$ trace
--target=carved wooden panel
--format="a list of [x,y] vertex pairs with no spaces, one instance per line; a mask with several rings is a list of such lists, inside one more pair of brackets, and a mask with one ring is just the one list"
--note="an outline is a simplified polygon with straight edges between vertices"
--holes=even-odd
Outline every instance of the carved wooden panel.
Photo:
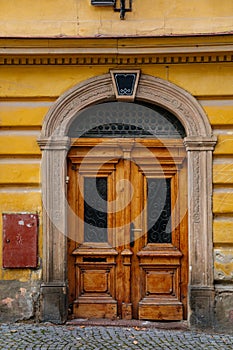
[[[145,293],[144,291],[145,298],[164,298],[162,297],[169,298],[178,298],[180,293],[178,289],[179,285],[180,272],[178,267],[158,267],[155,263],[153,267],[143,268],[143,277],[145,280]],[[168,266],[171,264],[167,263]]]
[[139,318],[142,319],[165,320],[179,320],[183,319],[183,306],[181,300],[180,281],[181,283],[181,259],[182,255],[179,251],[174,249],[169,252],[161,249],[160,251],[142,251],[138,253],[138,255],[140,262],[141,278],[142,294],[142,298],[139,304]]
[[175,292],[174,291],[175,282],[174,279],[174,271],[172,270],[151,270],[147,271],[146,272],[146,295],[151,297],[152,295],[155,296],[170,295]]
[[115,299],[115,259],[116,251],[106,251],[101,254],[95,249],[95,255],[90,256],[86,250],[78,249],[73,253],[76,257],[76,266],[77,282],[76,287],[77,293],[77,297],[74,303],[74,311],[76,316],[81,317],[87,316],[100,318],[104,317],[116,318],[116,308],[117,302]]
[[140,302],[139,313],[139,319],[157,320],[160,321],[175,321],[182,320],[183,318],[183,312],[182,303],[178,301],[176,305],[168,304],[168,303],[164,305],[154,302],[155,303],[150,303],[141,305],[141,303]]
[[109,276],[110,270],[105,268],[102,271],[100,266],[99,269],[93,269],[90,267],[88,268],[82,268],[81,271],[81,284],[82,288],[81,293],[82,295],[86,295],[88,293],[101,293],[110,294],[111,284],[110,286]]

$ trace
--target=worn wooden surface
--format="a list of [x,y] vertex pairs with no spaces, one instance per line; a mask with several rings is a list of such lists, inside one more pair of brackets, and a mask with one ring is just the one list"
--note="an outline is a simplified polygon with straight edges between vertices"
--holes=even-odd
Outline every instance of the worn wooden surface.
[[[69,154],[70,159],[68,172],[70,179],[68,189],[68,200],[73,212],[69,217],[68,270],[70,303],[73,303],[73,312],[75,317],[106,318],[169,320],[181,320],[187,317],[188,254],[187,249],[187,201],[185,153],[180,143],[168,139],[169,149],[156,140],[110,140],[101,145],[99,139],[81,139],[76,142]],[[147,239],[147,183],[146,178],[163,178],[171,178],[172,234],[172,243],[148,244]],[[85,176],[106,176],[108,187],[108,234],[107,241],[100,243],[84,241],[84,226],[83,221],[84,211],[83,184]],[[130,223],[134,223],[134,245],[130,244]]]

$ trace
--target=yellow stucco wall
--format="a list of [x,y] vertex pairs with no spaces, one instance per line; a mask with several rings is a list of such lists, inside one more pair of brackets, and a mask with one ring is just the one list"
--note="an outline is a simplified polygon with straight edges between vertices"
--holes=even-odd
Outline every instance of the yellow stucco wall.
[[[170,81],[186,90],[197,98],[205,111],[213,128],[213,132],[218,138],[218,143],[214,152],[213,167],[213,210],[214,216],[213,225],[214,243],[217,256],[215,263],[216,276],[223,271],[229,277],[229,263],[224,264],[219,257],[220,252],[230,257],[233,250],[233,88],[232,80],[233,72],[232,64],[228,62],[185,63],[186,57],[183,53],[184,63],[180,64],[147,64],[141,63],[134,64],[134,56],[127,62],[119,63],[119,53],[116,51],[116,63],[111,65],[102,60],[94,65],[65,64],[9,64],[0,56],[0,124],[1,128],[0,147],[0,206],[2,212],[30,212],[39,213],[42,224],[41,182],[40,173],[41,153],[36,141],[39,135],[44,116],[55,100],[66,91],[78,83],[92,77],[108,73],[110,68],[141,69],[142,73],[152,75]],[[210,0],[189,2],[185,0],[153,0],[133,0],[133,12],[126,14],[126,20],[120,21],[118,13],[114,13],[112,8],[98,8],[90,5],[90,0],[47,0],[35,1],[23,0],[19,2],[15,0],[7,1],[0,0],[0,13],[1,37],[25,37],[24,42],[13,39],[4,39],[0,40],[1,53],[6,48],[10,50],[16,48],[23,52],[27,48],[33,49],[46,47],[47,51],[52,47],[59,46],[59,42],[51,44],[49,38],[84,37],[110,37],[105,44],[87,38],[83,52],[89,47],[103,47],[106,57],[111,55],[111,48],[122,50],[126,48],[134,49],[137,45],[143,47],[144,55],[155,43],[158,50],[170,45],[174,48],[182,48],[186,45],[197,46],[193,34],[222,33],[232,32],[233,14],[233,2],[229,0]],[[41,278],[41,269],[34,271],[27,269],[8,270],[0,269],[0,279],[15,279],[24,280]],[[220,46],[233,40],[210,36],[205,40],[205,44]],[[39,254],[42,258],[42,230],[40,224],[39,239]],[[39,37],[49,39],[27,43],[26,37]],[[2,239],[0,239],[0,268],[2,263]],[[82,47],[83,42],[77,40],[73,46],[77,48]],[[62,41],[63,48],[69,48],[69,42]],[[148,36],[137,40],[136,46],[134,36]],[[161,37],[172,35],[165,43]],[[0,232],[2,232],[2,218],[0,218]],[[119,36],[132,38],[115,39]],[[183,39],[175,35],[184,35]],[[156,39],[150,38],[157,35]],[[201,37],[199,42],[203,44]]]
[[[41,216],[40,158],[41,153],[36,141],[40,134],[40,130],[44,116],[57,97],[76,84],[93,76],[107,73],[114,66],[80,67],[47,66],[41,67],[12,66],[12,67],[1,68],[0,117],[2,129],[0,141],[1,156],[0,161],[0,204],[3,212],[37,212]],[[170,81],[184,88],[196,96],[206,112],[212,125],[214,133],[218,136],[218,143],[214,152],[213,179],[214,183],[213,208],[215,217],[214,224],[214,241],[218,250],[223,244],[225,250],[227,243],[228,255],[233,242],[233,224],[232,220],[233,208],[233,164],[232,160],[233,152],[233,102],[232,69],[231,65],[211,64],[201,66],[193,64],[185,66],[180,65],[164,66],[148,65],[139,67],[144,73],[164,78],[168,77]],[[32,273],[27,270],[1,270],[0,278],[25,280],[29,278],[40,278],[41,274],[37,271]],[[42,258],[42,234],[40,230],[40,255]],[[216,261],[216,269],[226,269],[220,263]],[[0,260],[2,250],[0,246]]]
[[52,0],[45,0],[37,1],[23,0],[19,1],[15,0],[8,1],[0,0],[0,14],[1,36],[64,36],[73,36],[77,37],[92,36],[121,36],[132,35],[141,36],[181,34],[220,33],[232,31],[233,2],[230,0],[224,0],[220,1],[216,0],[196,0],[192,2],[184,0],[133,0],[133,11],[126,14],[126,21],[119,21],[119,13],[114,12],[112,7],[97,7],[91,6],[91,0],[58,0],[55,2]]

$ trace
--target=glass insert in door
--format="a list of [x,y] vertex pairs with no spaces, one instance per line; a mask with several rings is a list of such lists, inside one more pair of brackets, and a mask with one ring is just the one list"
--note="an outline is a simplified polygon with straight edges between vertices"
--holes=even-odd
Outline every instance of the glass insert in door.
[[107,194],[107,177],[86,177],[84,180],[84,242],[107,242]]
[[148,178],[147,181],[147,190],[148,194],[147,201],[147,209],[148,217],[147,222],[148,226],[148,243],[172,243],[171,220],[171,179],[167,178],[160,179],[158,178]]

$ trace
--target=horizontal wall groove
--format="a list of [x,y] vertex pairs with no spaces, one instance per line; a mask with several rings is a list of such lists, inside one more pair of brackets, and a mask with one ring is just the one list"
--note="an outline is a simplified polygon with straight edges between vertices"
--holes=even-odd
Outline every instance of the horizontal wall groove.
[[0,164],[3,160],[4,163],[7,163],[9,159],[9,156],[11,156],[12,160],[14,163],[18,163],[18,158],[19,160],[24,159],[24,160],[26,159],[30,160],[32,159],[37,160],[37,159],[41,160],[41,154],[36,154],[32,153],[28,154],[22,153],[4,153],[0,153]]
[[233,213],[229,214],[231,215],[221,214],[223,215],[219,214],[215,214],[214,217],[214,222],[232,222],[233,224]]
[[12,158],[4,157],[5,158],[0,158],[0,164],[28,164],[41,164],[41,160],[40,158],[22,157],[16,157]]
[[33,186],[26,186],[25,188],[25,185],[21,187],[16,185],[17,186],[12,186],[0,187],[0,193],[6,193],[4,194],[11,193],[22,193],[26,194],[33,193],[41,193],[41,189],[38,185],[37,187]]
[[219,184],[214,183],[213,193],[219,193],[217,194],[222,193],[224,194],[229,193],[233,193],[233,182],[232,184],[218,183]]
[[18,182],[10,183],[4,182],[6,183],[0,182],[0,192],[8,192],[9,189],[17,189],[25,191],[32,191],[36,190],[36,191],[41,188],[41,184],[39,181],[36,183],[25,183],[27,182],[22,183]]
[[233,247],[233,242],[226,242],[218,241],[214,241],[214,249],[232,249]]
[[23,127],[19,127],[21,128],[13,127],[9,128],[3,127],[5,128],[1,128],[0,133],[0,137],[3,136],[9,135],[12,136],[35,136],[39,137],[40,135],[40,128],[32,128],[26,129]]
[[199,103],[204,107],[206,106],[209,107],[213,106],[214,108],[215,106],[217,107],[232,106],[233,108],[233,97],[229,96],[224,98],[224,96],[221,96],[221,98],[216,96],[213,96],[211,100],[209,96],[208,98],[202,97],[197,97]]
[[22,125],[16,125],[18,124],[12,125],[6,125],[6,124],[3,126],[1,126],[0,135],[3,134],[3,135],[7,133],[13,135],[14,135],[14,133],[19,135],[24,133],[27,135],[37,135],[38,133],[40,134],[41,129],[41,125],[36,126]]
[[213,165],[221,164],[225,165],[223,164],[230,165],[228,164],[233,164],[233,155],[214,155],[213,160]]

